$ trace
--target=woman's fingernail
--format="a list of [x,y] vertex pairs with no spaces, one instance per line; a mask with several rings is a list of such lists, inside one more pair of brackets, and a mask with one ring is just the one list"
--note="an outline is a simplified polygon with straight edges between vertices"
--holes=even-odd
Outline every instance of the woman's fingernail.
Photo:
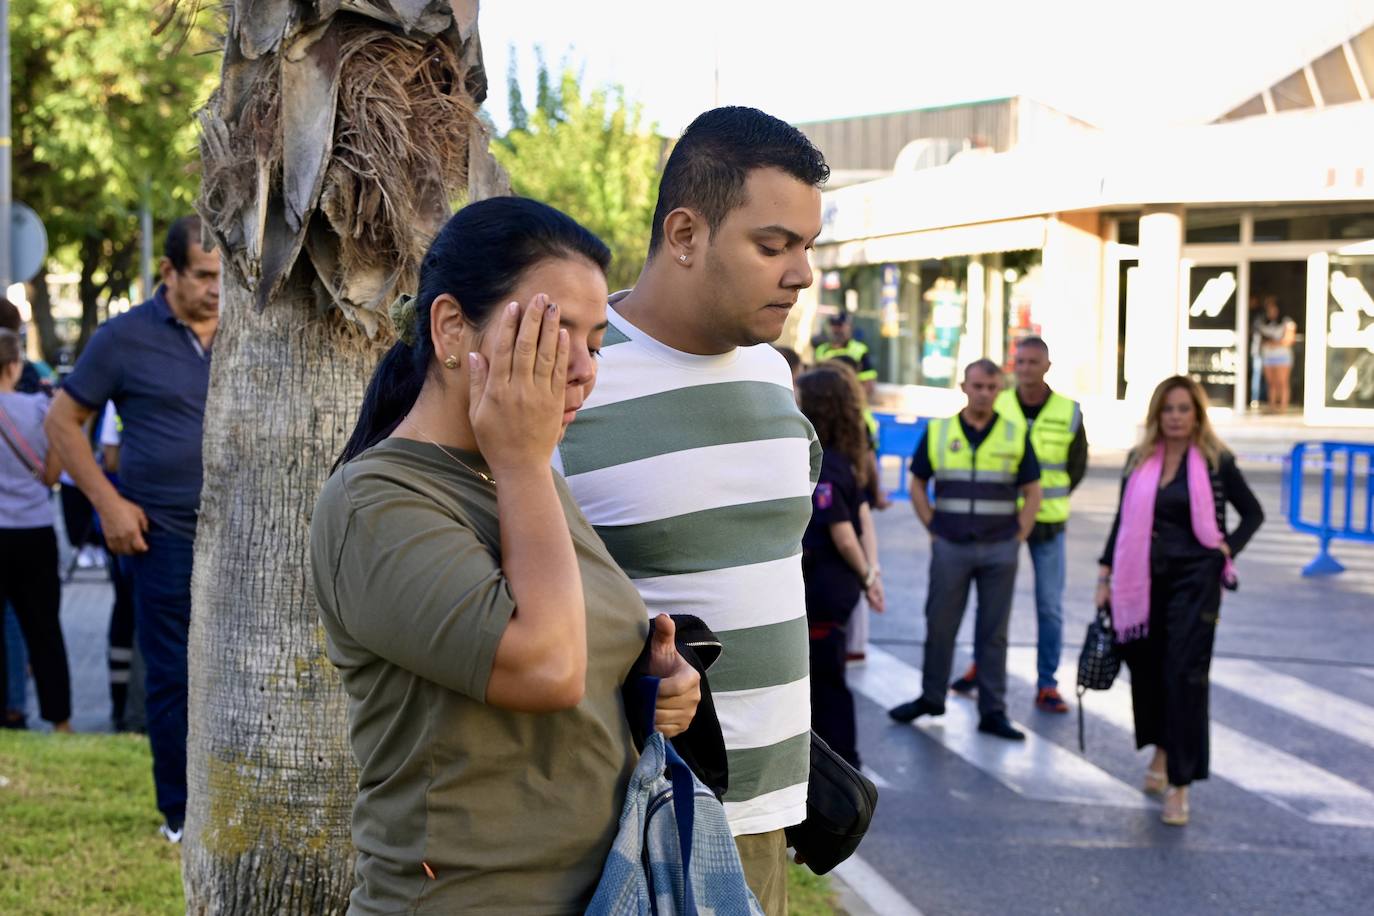
[[468,357],[468,361],[470,369],[475,371],[478,367],[478,356],[476,352],[469,352]]
[[549,301],[546,307],[549,314],[554,314],[557,310],[557,305],[554,301]]
[[519,310],[519,303],[516,301],[512,301],[507,308],[509,314],[514,315],[518,314]]

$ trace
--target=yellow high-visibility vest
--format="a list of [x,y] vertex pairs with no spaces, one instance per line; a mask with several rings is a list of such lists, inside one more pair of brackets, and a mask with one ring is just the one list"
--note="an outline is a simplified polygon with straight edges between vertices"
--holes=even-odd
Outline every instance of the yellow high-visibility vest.
[[[1049,523],[1063,523],[1070,517],[1070,478],[1067,465],[1069,450],[1082,422],[1080,404],[1069,398],[1053,391],[1033,422],[1029,423],[1031,444],[1036,454],[1041,472],[1042,501],[1036,521]],[[1028,424],[1013,388],[1000,392],[994,406],[995,412],[1024,427]]]

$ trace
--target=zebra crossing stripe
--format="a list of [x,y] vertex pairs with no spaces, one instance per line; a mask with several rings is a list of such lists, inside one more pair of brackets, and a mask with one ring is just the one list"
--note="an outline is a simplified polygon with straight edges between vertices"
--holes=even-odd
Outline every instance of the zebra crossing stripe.
[[1374,708],[1249,660],[1231,659],[1214,659],[1211,670],[1211,682],[1260,703],[1374,749]]
[[[1374,829],[1374,794],[1352,782],[1279,749],[1234,730],[1214,719],[1211,723],[1211,773],[1313,823]],[[1084,698],[1089,719],[1102,719],[1128,734],[1134,730],[1130,688],[1123,675],[1109,691],[1092,691]],[[1034,684],[1036,676],[1034,649],[1017,648],[1008,652],[1008,676]],[[1076,673],[1072,664],[1062,664],[1057,675],[1063,683],[1073,683]]]
[[[977,732],[978,716],[975,704],[952,699],[943,717],[917,721],[918,730],[1018,794],[1035,800],[1125,808],[1147,808],[1150,802],[1138,791],[1081,757],[1029,731],[1025,742],[1011,742]],[[870,644],[866,664],[848,670],[849,687],[885,709],[910,699],[920,688],[921,672],[892,655]]]

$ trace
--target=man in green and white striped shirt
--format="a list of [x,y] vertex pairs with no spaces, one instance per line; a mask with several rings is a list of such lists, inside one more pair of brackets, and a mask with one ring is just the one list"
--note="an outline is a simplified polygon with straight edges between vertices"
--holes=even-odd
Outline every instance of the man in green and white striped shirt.
[[697,614],[722,638],[723,652],[709,677],[727,748],[730,780],[725,805],[751,887],[769,915],[786,911],[786,846],[782,830],[805,819],[810,727],[808,644],[800,549],[820,460],[820,444],[794,402],[789,368],[772,346],[799,292],[813,282],[807,252],[821,230],[820,186],[829,175],[821,153],[795,128],[752,108],[719,108],[697,117],[676,145],[664,170],[646,265],[634,289],[612,297],[596,390],[570,426],[554,460],[582,509],[639,589],[651,613]]

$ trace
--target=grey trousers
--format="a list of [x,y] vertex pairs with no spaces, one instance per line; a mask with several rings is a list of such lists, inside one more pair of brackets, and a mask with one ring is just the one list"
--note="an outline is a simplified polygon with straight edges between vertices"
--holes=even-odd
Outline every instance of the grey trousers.
[[974,646],[974,660],[977,667],[978,702],[980,714],[1005,713],[1006,661],[1009,623],[1020,544],[1015,538],[993,543],[960,544],[933,537],[926,615],[927,625],[923,669],[923,698],[943,709],[950,680],[955,640],[966,609],[971,583],[976,583],[977,593]]

